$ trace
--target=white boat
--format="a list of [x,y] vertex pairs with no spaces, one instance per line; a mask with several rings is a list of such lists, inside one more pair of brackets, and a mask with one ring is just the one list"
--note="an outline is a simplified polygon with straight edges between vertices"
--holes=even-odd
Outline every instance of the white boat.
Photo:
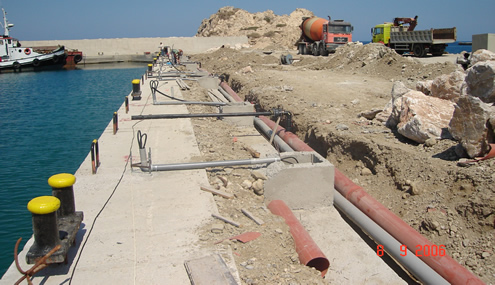
[[8,23],[5,10],[2,7],[3,19],[3,24],[0,23],[3,27],[4,32],[0,39],[0,72],[9,71],[19,72],[25,70],[33,70],[43,69],[49,67],[62,67],[65,66],[67,54],[63,45],[51,50],[46,50],[30,47],[23,47],[20,42],[9,35],[10,28],[15,25]]

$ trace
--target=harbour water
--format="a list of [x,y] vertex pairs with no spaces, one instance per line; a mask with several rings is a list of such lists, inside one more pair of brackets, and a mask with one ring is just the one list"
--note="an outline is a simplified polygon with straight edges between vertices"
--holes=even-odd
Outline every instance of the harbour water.
[[50,176],[59,173],[75,173],[90,150],[91,142],[99,137],[112,118],[113,114],[122,104],[132,88],[132,80],[140,78],[145,72],[147,66],[143,63],[138,65],[118,64],[101,64],[69,70],[0,74],[0,194],[2,202],[0,209],[0,276],[2,276],[13,261],[14,246],[18,238],[22,237],[21,249],[32,234],[31,215],[26,207],[30,199],[43,195],[51,195],[51,188],[46,182]]

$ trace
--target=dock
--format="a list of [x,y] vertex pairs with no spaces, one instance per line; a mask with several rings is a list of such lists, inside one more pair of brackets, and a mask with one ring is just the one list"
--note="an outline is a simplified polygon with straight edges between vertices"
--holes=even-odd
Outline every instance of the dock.
[[[254,116],[231,118],[215,117],[159,119],[132,119],[141,116],[164,114],[189,114],[218,112],[229,113],[256,112],[251,105],[234,104],[221,88],[220,80],[190,63],[185,71],[179,72],[162,57],[143,76],[139,82],[139,94],[134,90],[127,95],[128,101],[119,108],[105,130],[97,140],[99,148],[99,165],[94,169],[90,152],[75,174],[74,194],[76,210],[84,212],[84,219],[77,233],[75,243],[69,250],[66,263],[52,264],[32,277],[33,284],[241,284],[263,280],[268,284],[287,284],[305,274],[324,284],[407,284],[403,275],[378,256],[376,246],[353,228],[333,205],[333,182],[332,178],[310,177],[314,173],[325,173],[334,166],[316,154],[293,153],[283,156],[253,124]],[[300,264],[288,227],[281,217],[270,212],[270,201],[284,200],[307,232],[329,262],[328,270],[321,272]],[[13,263],[1,280],[0,284],[13,284],[22,277]],[[20,267],[26,270],[33,265],[26,264],[26,254],[35,241],[32,237],[19,254]],[[233,166],[190,166],[213,161],[221,165],[228,160]],[[292,167],[307,159],[306,165],[321,164],[321,168],[315,171],[308,166]],[[182,101],[195,102],[216,102],[221,107],[197,104],[186,104]],[[215,145],[206,138],[222,136],[224,144]],[[264,184],[256,193],[255,185],[244,185],[262,180]],[[322,189],[314,196],[308,193],[314,188]],[[240,160],[253,163],[243,165]],[[244,235],[255,232],[260,235]],[[294,157],[299,159],[288,163]]]

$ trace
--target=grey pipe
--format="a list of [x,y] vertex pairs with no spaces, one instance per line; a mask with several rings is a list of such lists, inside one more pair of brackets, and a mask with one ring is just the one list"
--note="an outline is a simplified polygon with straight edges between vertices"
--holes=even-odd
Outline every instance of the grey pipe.
[[343,212],[357,225],[365,232],[369,235],[379,244],[383,245],[386,250],[396,261],[401,263],[405,268],[425,284],[450,284],[446,280],[408,249],[406,256],[401,256],[400,248],[401,244],[387,232],[384,230],[346,199],[337,191],[334,190],[334,200],[335,206]]
[[[254,123],[267,137],[271,137],[273,130],[268,127],[262,120],[256,117],[254,119]],[[284,140],[277,135],[276,135],[274,139],[274,144],[276,144],[277,145],[279,150],[283,152],[292,152],[293,150]]]
[[[202,169],[212,167],[223,167],[232,166],[247,165],[264,164],[268,164],[282,160],[280,157],[275,157],[273,158],[250,159],[238,160],[219,161],[205,162],[178,163],[172,164],[161,164],[151,165],[151,171],[166,171],[181,170]],[[148,171],[148,168],[142,168],[143,171]]]

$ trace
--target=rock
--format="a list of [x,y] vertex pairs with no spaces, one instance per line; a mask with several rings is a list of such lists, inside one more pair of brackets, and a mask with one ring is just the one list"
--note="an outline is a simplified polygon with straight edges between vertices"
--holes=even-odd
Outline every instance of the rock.
[[410,139],[419,143],[424,143],[428,138],[442,139],[451,137],[447,130],[454,111],[454,103],[449,101],[427,96],[420,92],[411,90],[402,97],[402,105],[400,111],[400,121],[397,127],[400,134]]
[[479,62],[490,61],[494,61],[495,59],[495,53],[485,49],[479,49],[472,53],[470,57],[470,61],[471,65],[474,65]]
[[337,130],[342,130],[340,131],[347,130],[350,128],[346,125],[344,124],[338,124],[336,127]]
[[254,268],[254,266],[252,265],[247,265],[244,267],[248,270],[253,270]]
[[490,255],[490,253],[488,252],[483,252],[481,255],[483,259],[485,259],[489,257]]
[[361,112],[358,117],[363,117],[369,120],[373,120],[376,116],[376,115],[384,110],[381,109],[371,109],[373,110]]
[[392,129],[396,128],[399,122],[400,114],[400,108],[402,104],[402,96],[410,91],[402,82],[396,80],[392,88],[391,95],[391,99],[384,108],[382,113],[377,114],[376,118],[378,121],[385,122],[386,126]]
[[213,224],[211,228],[211,232],[217,234],[222,233],[224,229],[224,224],[219,224],[215,223],[217,224]]
[[467,74],[464,83],[462,87],[462,95],[468,95],[480,98],[483,102],[488,103],[495,103],[495,61],[487,61],[485,62],[479,62],[474,65],[467,70]]
[[462,245],[465,247],[468,247],[470,242],[470,240],[469,239],[465,239],[462,241]]
[[456,103],[458,99],[461,95],[461,88],[464,82],[466,76],[463,72],[459,71],[455,71],[450,74],[445,74],[440,76],[433,80],[431,84],[431,89],[430,96],[442,99],[449,100]]
[[426,95],[430,95],[431,91],[431,87],[433,82],[433,80],[429,80],[425,81],[418,81],[416,84],[416,90],[421,92],[425,94]]
[[361,176],[369,176],[373,174],[371,170],[368,168],[363,168],[361,171]]
[[252,182],[248,180],[244,180],[241,184],[242,187],[246,189],[250,189],[252,186]]
[[477,156],[482,156],[489,150],[488,139],[489,137],[493,137],[493,127],[492,123],[495,123],[495,107],[489,105],[484,103],[478,98],[470,96],[461,96],[455,107],[453,117],[449,124],[449,131],[454,138],[459,141],[467,156],[473,158]]
[[252,188],[255,193],[255,194],[259,195],[263,195],[264,193],[264,181],[262,179],[258,179],[252,184]]
[[257,179],[267,180],[268,178],[262,173],[256,170],[255,170],[251,172],[251,175],[254,179],[259,180]]
[[254,72],[251,66],[247,66],[243,68],[240,70],[240,73],[246,74],[247,73],[252,73]]
[[410,190],[412,195],[419,195],[423,192],[417,185],[417,183],[414,183],[414,182],[410,184]]
[[434,146],[437,142],[438,141],[434,138],[430,138],[426,140],[424,144],[426,145],[424,146],[430,147]]

